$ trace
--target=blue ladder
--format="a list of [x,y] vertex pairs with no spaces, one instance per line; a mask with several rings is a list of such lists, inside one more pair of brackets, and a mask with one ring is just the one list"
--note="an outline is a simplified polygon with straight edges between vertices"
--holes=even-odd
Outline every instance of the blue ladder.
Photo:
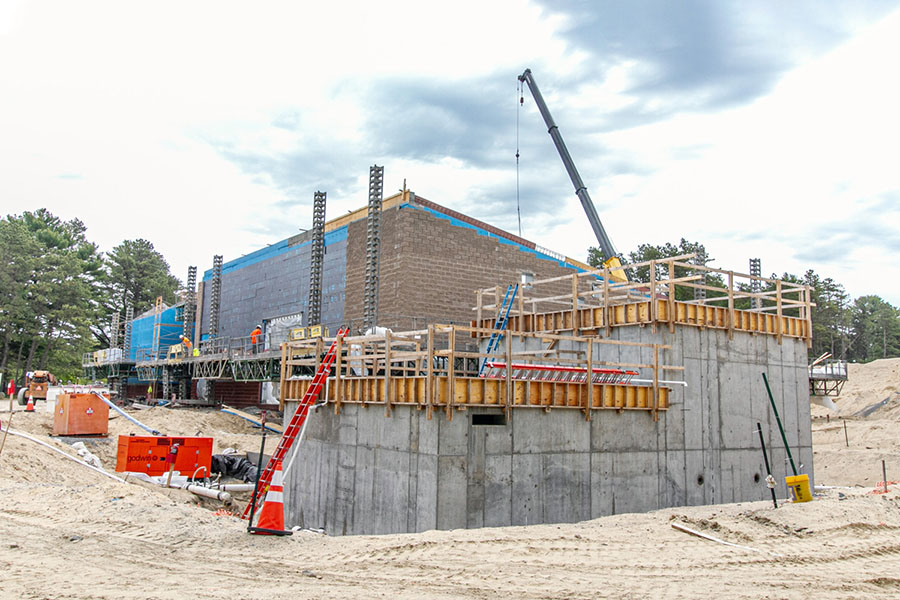
[[[518,288],[518,284],[513,285],[509,285],[499,312],[499,315],[494,327],[495,330],[490,337],[487,348],[486,354],[490,355],[496,352],[500,341],[503,337],[503,332],[506,328],[510,310],[516,296]],[[490,356],[484,357],[479,370],[479,378],[483,373]]]

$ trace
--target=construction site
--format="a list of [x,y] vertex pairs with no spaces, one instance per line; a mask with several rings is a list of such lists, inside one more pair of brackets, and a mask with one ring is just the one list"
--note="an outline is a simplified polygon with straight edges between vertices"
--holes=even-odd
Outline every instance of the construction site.
[[[284,485],[286,524],[338,534],[383,534],[445,529],[583,521],[601,516],[669,507],[760,500],[769,494],[757,431],[760,427],[774,464],[784,464],[790,449],[814,486],[807,355],[811,328],[810,289],[800,285],[696,265],[691,254],[626,267],[650,267],[651,282],[628,283],[622,265],[596,269],[405,191],[381,201],[382,168],[371,168],[370,205],[334,220],[325,221],[325,193],[316,193],[313,229],[226,264],[217,256],[195,291],[190,284],[183,305],[164,307],[121,324],[120,347],[84,356],[84,366],[94,379],[105,378],[120,397],[172,399],[181,404],[267,408],[309,417],[302,442],[284,449],[284,462],[299,454]],[[715,274],[724,279],[725,289],[705,284]],[[196,351],[187,351],[179,337],[195,340]],[[245,334],[261,323],[258,340]],[[770,405],[764,373],[774,396]]]
[[[2,415],[5,445],[12,418],[29,432],[11,438],[0,466],[5,509],[0,534],[12,541],[0,555],[16,574],[4,586],[10,597],[50,597],[62,574],[36,586],[20,573],[31,559],[59,566],[73,553],[115,563],[115,575],[134,579],[149,563],[172,562],[155,595],[135,591],[134,597],[182,597],[188,580],[193,598],[218,597],[218,584],[240,597],[281,597],[298,591],[318,597],[581,597],[578,586],[559,582],[579,576],[624,598],[669,593],[702,573],[703,590],[714,584],[738,593],[734,573],[757,582],[743,597],[805,597],[803,590],[773,585],[770,570],[802,565],[825,597],[843,597],[840,581],[851,581],[851,595],[895,591],[897,499],[884,470],[862,481],[832,453],[821,467],[817,448],[840,444],[829,414],[814,428],[812,397],[838,398],[850,378],[847,363],[808,360],[814,306],[809,286],[761,276],[758,260],[745,272],[704,266],[693,253],[626,265],[611,245],[558,133],[549,129],[608,262],[597,268],[419,196],[408,188],[384,199],[384,167],[371,166],[366,205],[328,221],[325,191],[313,193],[311,229],[227,262],[218,254],[204,273],[191,266],[180,302],[113,318],[110,347],[83,355],[82,368],[98,388],[61,387]],[[70,597],[118,597],[112,586],[89,587],[102,569],[90,560]],[[253,574],[242,575],[244,554],[255,553]],[[113,546],[126,542],[135,554],[119,560]],[[242,458],[241,477],[224,467],[235,455]],[[854,423],[854,437],[874,435],[865,422]],[[826,486],[816,484],[824,467],[832,466]],[[545,109],[528,70],[522,76]],[[859,392],[859,398],[885,393],[886,388]],[[645,551],[648,538],[665,560]],[[647,281],[630,277],[641,268],[650,273]],[[28,438],[49,448],[32,452]],[[653,585],[638,583],[652,571]],[[39,475],[56,471],[52,484]],[[875,463],[873,452],[856,457]]]

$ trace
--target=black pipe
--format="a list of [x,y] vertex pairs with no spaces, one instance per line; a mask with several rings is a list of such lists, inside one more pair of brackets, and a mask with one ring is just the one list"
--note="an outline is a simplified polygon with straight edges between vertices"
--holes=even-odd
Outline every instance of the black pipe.
[[262,471],[262,464],[267,430],[265,426],[266,420],[266,411],[261,411],[260,425],[262,430],[262,438],[257,467],[257,475],[251,502],[251,511],[248,523],[248,532],[251,532],[251,530],[255,513],[258,494],[258,489]]
[[[767,485],[769,485],[770,478],[772,478],[770,467],[770,465],[767,454],[764,439],[761,428],[761,424],[757,422],[759,436],[764,459],[764,461],[767,473]],[[778,508],[774,486],[770,486],[770,490],[774,507]]]

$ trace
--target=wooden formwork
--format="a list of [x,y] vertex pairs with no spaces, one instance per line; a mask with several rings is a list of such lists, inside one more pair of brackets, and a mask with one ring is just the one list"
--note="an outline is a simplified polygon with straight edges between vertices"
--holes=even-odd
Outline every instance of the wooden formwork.
[[[639,383],[596,383],[592,377],[584,376],[582,381],[518,380],[510,369],[501,377],[479,376],[480,364],[487,354],[462,350],[461,338],[490,334],[490,330],[452,325],[431,325],[427,330],[348,338],[338,341],[338,355],[323,398],[339,412],[342,404],[383,405],[388,416],[393,405],[414,405],[427,411],[428,419],[437,410],[444,410],[450,419],[454,410],[477,406],[499,407],[507,411],[518,408],[565,408],[582,410],[588,420],[593,410],[644,410],[658,418],[657,411],[668,409],[670,391],[659,374],[669,371],[682,371],[684,367],[662,364],[659,353],[670,348],[666,345],[604,340],[593,337],[516,333],[517,338],[535,337],[552,346],[562,339],[585,349],[581,351],[542,350],[538,353],[526,351],[512,352],[511,336],[506,336],[501,349],[494,357],[510,365],[520,363],[545,367],[550,371],[555,367],[574,367],[593,374],[596,368],[640,370],[648,376]],[[281,390],[282,408],[285,401],[300,401],[311,384],[310,374],[316,369],[324,348],[323,340],[286,343],[283,347]],[[650,363],[626,363],[606,361],[592,355],[597,344],[631,346],[643,349],[654,358]]]
[[[585,335],[609,335],[613,327],[634,325],[667,326],[672,332],[676,324],[726,330],[731,338],[735,330],[775,336],[780,344],[783,336],[803,339],[810,347],[812,331],[811,308],[811,291],[809,286],[691,264],[683,261],[695,256],[689,254],[675,257],[622,266],[627,269],[649,266],[651,282],[621,284],[609,281],[609,269],[601,269],[531,282],[528,290],[521,290],[510,310],[507,329],[514,333],[563,332],[568,331]],[[506,289],[499,287],[476,290],[476,300],[474,326],[483,329],[493,329]],[[676,300],[678,289],[702,290],[715,296],[696,300]],[[699,283],[708,273],[721,277],[725,284],[724,288]],[[675,278],[675,267],[693,270],[696,274]],[[752,308],[736,308],[735,303],[740,300],[758,305]],[[753,283],[773,289],[766,291],[749,291]]]

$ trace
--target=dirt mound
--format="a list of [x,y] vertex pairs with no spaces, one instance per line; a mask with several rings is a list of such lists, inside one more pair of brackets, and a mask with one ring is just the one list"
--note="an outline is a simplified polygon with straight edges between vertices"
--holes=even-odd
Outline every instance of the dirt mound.
[[900,358],[878,360],[863,364],[851,363],[848,367],[848,380],[844,385],[840,396],[834,399],[836,407],[836,414],[843,416],[849,416],[854,415],[890,398],[900,392]]

